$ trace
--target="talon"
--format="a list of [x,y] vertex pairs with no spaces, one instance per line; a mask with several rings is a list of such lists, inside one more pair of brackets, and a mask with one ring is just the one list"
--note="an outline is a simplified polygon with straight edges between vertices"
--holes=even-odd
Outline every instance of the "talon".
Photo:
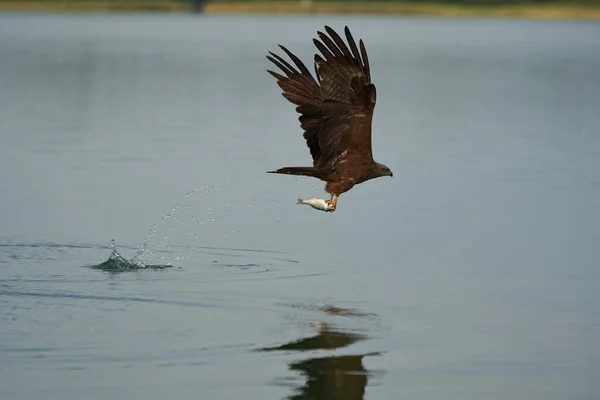
[[326,201],[326,202],[330,207],[331,208],[327,211],[332,213],[336,210],[337,202],[337,197],[338,199],[337,195],[335,199],[334,200],[334,195],[332,194],[329,200]]

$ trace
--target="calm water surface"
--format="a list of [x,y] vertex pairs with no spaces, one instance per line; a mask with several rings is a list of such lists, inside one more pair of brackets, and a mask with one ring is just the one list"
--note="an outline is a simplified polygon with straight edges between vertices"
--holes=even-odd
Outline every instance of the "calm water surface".
[[[202,17],[151,15],[1,15],[0,20],[0,355],[0,399],[8,399],[474,399],[600,399],[600,95],[600,25],[583,23],[363,18]],[[263,173],[284,166],[310,163],[293,107],[283,99],[274,81],[267,73],[266,51],[282,42],[308,62],[314,52],[310,39],[327,23],[340,30],[345,24],[366,41],[378,94],[373,137],[376,159],[390,166],[395,176],[362,184],[343,196],[334,215],[295,205],[297,197],[324,196],[321,182]],[[121,256],[168,268],[127,271],[106,269],[112,238]]]

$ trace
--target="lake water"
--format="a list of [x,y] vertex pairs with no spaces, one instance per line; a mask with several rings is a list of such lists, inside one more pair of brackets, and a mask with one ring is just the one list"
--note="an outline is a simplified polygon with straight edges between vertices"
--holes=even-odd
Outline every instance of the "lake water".
[[[216,17],[177,15],[50,15],[0,14],[0,399],[446,399],[599,399],[600,392],[600,23],[350,17]],[[267,72],[266,52],[281,42],[309,63],[315,50],[310,39],[327,23],[340,31],[346,23],[366,42],[378,95],[373,136],[375,158],[391,167],[395,177],[372,180],[343,195],[333,215],[296,205],[297,197],[326,196],[321,181],[265,174],[268,169],[311,163],[294,110]],[[137,269],[110,256],[112,238],[120,255],[164,268]]]

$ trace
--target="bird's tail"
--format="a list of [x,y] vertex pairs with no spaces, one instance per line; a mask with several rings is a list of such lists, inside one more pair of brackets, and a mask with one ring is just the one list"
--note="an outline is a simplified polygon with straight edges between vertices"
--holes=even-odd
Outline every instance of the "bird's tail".
[[271,171],[266,171],[269,173],[285,174],[294,175],[299,175],[315,177],[320,178],[324,177],[324,171],[320,169],[312,167],[286,167]]

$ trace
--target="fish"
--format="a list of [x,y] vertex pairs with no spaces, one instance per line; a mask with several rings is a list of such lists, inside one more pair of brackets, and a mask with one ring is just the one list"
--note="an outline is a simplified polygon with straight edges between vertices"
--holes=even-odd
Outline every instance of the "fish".
[[297,203],[298,204],[304,204],[309,205],[313,208],[318,210],[327,212],[331,212],[335,211],[335,206],[327,201],[323,199],[313,197],[313,198],[308,199],[304,199],[298,198]]

